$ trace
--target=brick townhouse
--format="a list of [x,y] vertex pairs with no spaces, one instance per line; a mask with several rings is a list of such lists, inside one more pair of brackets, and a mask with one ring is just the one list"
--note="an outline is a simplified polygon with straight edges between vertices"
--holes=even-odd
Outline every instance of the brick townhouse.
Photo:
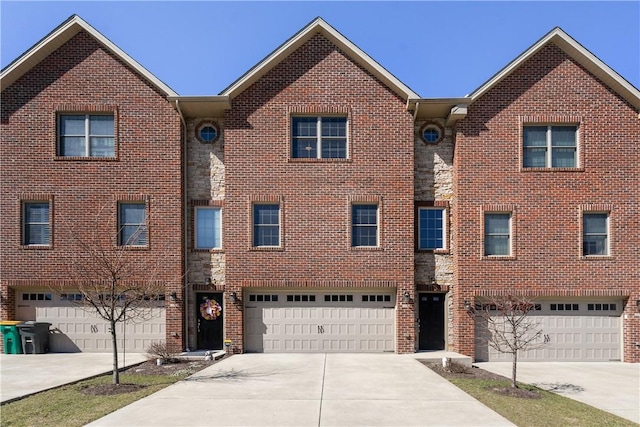
[[136,263],[162,260],[152,274],[167,287],[153,320],[127,327],[126,347],[141,352],[151,341],[165,340],[174,348],[193,350],[230,348],[231,352],[409,352],[438,349],[454,350],[481,360],[503,360],[481,340],[474,309],[494,297],[513,293],[535,299],[534,315],[543,327],[546,346],[520,356],[526,360],[621,360],[640,363],[640,264],[635,246],[640,234],[640,156],[634,145],[640,138],[640,91],[557,27],[467,97],[423,99],[319,17],[216,96],[179,96],[79,17],[72,17],[2,71],[2,244],[1,253],[2,319],[50,321],[55,332],[53,351],[109,351],[105,325],[51,290],[51,283],[65,283],[68,263],[74,258],[73,236],[90,236],[96,214],[124,226],[128,216],[144,223],[146,236],[125,252]]

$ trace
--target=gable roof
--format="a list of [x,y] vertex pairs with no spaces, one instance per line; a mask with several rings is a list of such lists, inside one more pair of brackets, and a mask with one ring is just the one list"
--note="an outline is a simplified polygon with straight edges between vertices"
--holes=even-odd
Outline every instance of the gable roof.
[[85,31],[111,52],[160,90],[168,96],[174,96],[178,94],[151,73],[117,46],[77,15],[73,15],[19,57],[3,69],[0,75],[0,90],[3,90],[10,85],[49,55],[81,31]]
[[560,28],[556,27],[544,36],[528,49],[508,64],[491,78],[468,96],[473,102],[508,76],[547,44],[554,43],[569,56],[612,89],[636,108],[640,110],[640,91],[611,68],[585,48]]
[[301,30],[266,57],[220,93],[220,95],[228,96],[232,99],[273,68],[316,34],[321,34],[338,47],[365,69],[370,72],[396,93],[406,100],[410,98],[420,98],[417,94],[359,48],[321,18],[317,17]]

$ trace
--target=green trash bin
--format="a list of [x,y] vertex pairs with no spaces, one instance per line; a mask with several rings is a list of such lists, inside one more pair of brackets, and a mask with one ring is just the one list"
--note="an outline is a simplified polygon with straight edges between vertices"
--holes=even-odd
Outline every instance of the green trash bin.
[[20,321],[0,321],[0,331],[3,336],[4,354],[23,354],[21,338],[17,325],[23,322]]

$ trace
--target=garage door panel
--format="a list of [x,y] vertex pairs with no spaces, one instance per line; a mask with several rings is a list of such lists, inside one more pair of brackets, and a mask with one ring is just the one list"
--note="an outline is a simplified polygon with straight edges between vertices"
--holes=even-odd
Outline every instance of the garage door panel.
[[[541,301],[541,310],[531,313],[530,317],[541,323],[541,328],[546,344],[538,349],[533,349],[519,353],[519,361],[604,361],[621,360],[621,313],[623,305],[621,301],[601,301],[597,303],[589,301],[572,301],[568,303],[552,303]],[[482,319],[479,316],[476,320],[476,356],[477,360],[500,361],[511,361],[511,355],[500,353],[488,346]]]
[[[358,294],[343,295],[338,297],[333,293],[327,299],[322,292],[314,292],[313,296],[296,294],[295,299],[291,293],[281,292],[276,300],[263,298],[256,294],[249,294],[247,299],[249,302],[246,307],[245,344],[247,351],[321,352],[382,351],[394,351],[395,309],[390,302],[391,296],[387,297],[386,308],[384,302],[363,304]],[[370,336],[383,339],[366,339]],[[260,323],[266,326],[260,328]]]

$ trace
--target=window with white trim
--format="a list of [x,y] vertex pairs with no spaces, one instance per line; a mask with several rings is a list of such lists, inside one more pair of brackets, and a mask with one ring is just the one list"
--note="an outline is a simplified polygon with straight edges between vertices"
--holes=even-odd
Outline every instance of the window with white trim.
[[29,201],[23,203],[23,212],[22,217],[23,221],[22,230],[22,244],[26,246],[32,245],[35,246],[43,246],[50,245],[51,241],[50,237],[50,203],[47,201]]
[[59,126],[58,155],[64,157],[102,157],[111,158],[115,156],[114,118],[113,114],[61,114],[59,117]]
[[280,204],[253,204],[253,247],[276,247],[280,246]]
[[146,204],[143,202],[123,202],[119,204],[118,226],[119,240],[118,244],[121,246],[147,246]]
[[352,239],[352,247],[378,247],[378,238],[379,208],[377,204],[353,204],[351,213],[352,229],[351,237]]
[[563,125],[523,126],[523,168],[574,168],[578,166],[577,155],[578,151],[577,146],[578,135],[577,126]]
[[484,256],[509,256],[511,253],[511,213],[484,213]]
[[420,207],[418,210],[418,250],[436,250],[445,248],[446,222],[445,218],[446,212],[446,208],[430,207]]
[[347,158],[347,118],[338,116],[319,116],[315,117],[303,116],[297,116],[291,118],[291,136],[292,140],[291,153],[292,158],[323,159],[343,159]]
[[222,212],[221,208],[213,207],[195,207],[195,240],[194,244],[196,249],[217,249],[221,248],[222,240],[222,228],[221,226]]
[[609,213],[603,213],[583,212],[583,256],[605,256],[609,254]]

